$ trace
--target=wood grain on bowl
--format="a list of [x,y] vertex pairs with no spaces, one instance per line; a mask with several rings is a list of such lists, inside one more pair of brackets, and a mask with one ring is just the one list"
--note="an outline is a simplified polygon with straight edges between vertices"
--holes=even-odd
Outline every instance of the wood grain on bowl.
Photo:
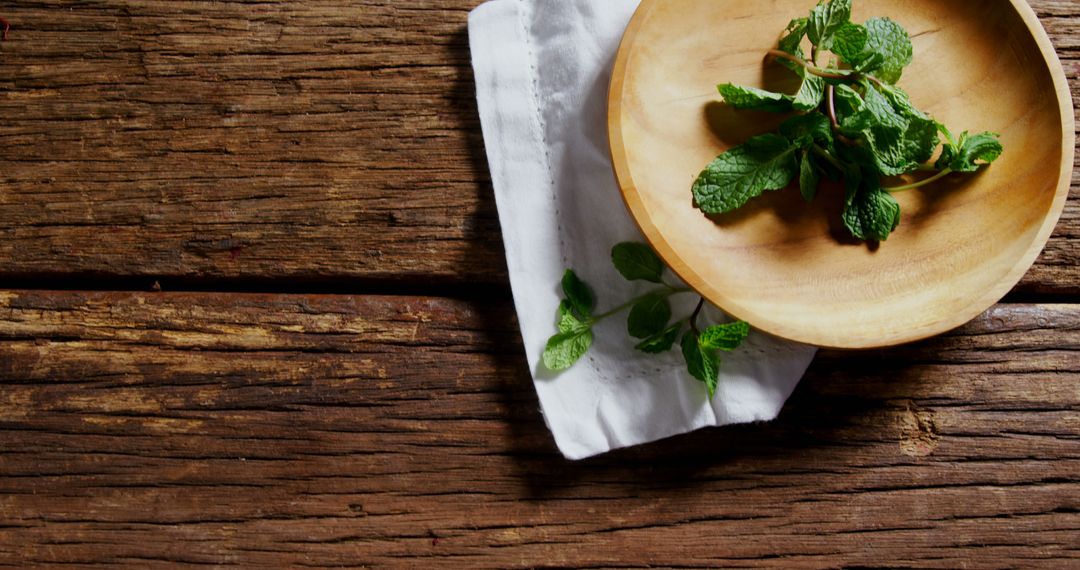
[[863,0],[855,4],[854,22],[877,16],[892,17],[911,32],[916,57],[900,82],[917,105],[956,130],[1000,132],[1005,154],[981,173],[897,195],[904,212],[900,228],[887,242],[869,245],[848,240],[839,218],[842,189],[827,186],[813,204],[805,205],[795,188],[766,194],[736,212],[708,219],[695,208],[689,188],[701,169],[720,152],[777,126],[779,116],[734,110],[721,103],[714,85],[727,82],[781,90],[791,86],[787,70],[763,57],[792,17],[808,13],[813,1],[779,0],[767,11],[754,1],[644,0],[627,30],[614,69],[609,102],[609,125],[613,160],[624,198],[645,235],[674,271],[712,302],[761,329],[782,337],[827,347],[862,348],[894,345],[939,334],[969,321],[1000,299],[1017,283],[1045,245],[1067,199],[1073,164],[1074,122],[1068,84],[1051,45],[1031,8],[1023,1],[997,0],[982,3],[976,18],[966,3],[913,0],[902,2]]

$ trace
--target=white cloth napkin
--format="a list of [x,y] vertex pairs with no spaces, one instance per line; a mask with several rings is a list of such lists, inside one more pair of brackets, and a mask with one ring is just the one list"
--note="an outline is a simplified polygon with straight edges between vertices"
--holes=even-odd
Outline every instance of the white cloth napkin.
[[[610,248],[620,241],[644,241],[621,201],[609,158],[606,125],[606,99],[610,74],[618,43],[639,0],[492,0],[473,10],[469,17],[469,34],[481,121],[502,229],[511,283],[525,348],[544,416],[562,454],[573,460],[710,426],[774,420],[814,356],[816,349],[754,333],[738,351],[724,355],[718,392],[710,404],[703,385],[688,374],[678,347],[660,357],[638,353],[626,332],[625,315],[598,324],[590,353],[569,370],[557,375],[545,370],[540,358],[547,339],[555,332],[560,280],[565,268],[572,268],[597,292],[598,310],[614,307],[647,289],[624,281],[610,263]],[[689,314],[698,298],[692,294],[673,297],[675,319]],[[718,311],[705,312],[711,320],[724,318]]]

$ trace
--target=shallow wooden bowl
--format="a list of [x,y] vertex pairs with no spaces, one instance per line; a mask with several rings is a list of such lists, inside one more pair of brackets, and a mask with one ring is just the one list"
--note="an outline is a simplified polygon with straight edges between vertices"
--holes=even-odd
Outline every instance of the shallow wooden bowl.
[[853,21],[885,15],[901,23],[912,34],[916,57],[900,82],[915,103],[955,131],[1000,132],[1006,153],[984,172],[897,195],[904,213],[899,231],[876,248],[847,239],[839,218],[841,189],[826,186],[812,205],[805,205],[795,188],[767,194],[736,212],[710,220],[693,207],[690,188],[697,175],[718,153],[755,135],[773,130],[780,120],[771,114],[734,111],[721,104],[714,85],[725,82],[773,88],[791,74],[763,57],[792,17],[809,13],[814,0],[644,0],[628,27],[615,64],[609,99],[609,134],[616,175],[630,211],[652,245],[676,273],[711,302],[760,329],[784,338],[826,347],[865,348],[894,345],[939,334],[967,322],[999,300],[1016,284],[1043,248],[1063,208],[1069,188],[1075,142],[1072,106],[1066,79],[1049,40],[1030,7],[1022,0],[986,0],[977,2],[929,0],[856,0]]

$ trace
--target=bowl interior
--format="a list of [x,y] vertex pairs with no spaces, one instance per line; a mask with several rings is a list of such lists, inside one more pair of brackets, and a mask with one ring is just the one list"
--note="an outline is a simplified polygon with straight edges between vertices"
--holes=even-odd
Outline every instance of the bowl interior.
[[792,73],[763,57],[792,17],[808,14],[813,0],[644,0],[628,29],[617,60],[610,93],[609,124],[613,159],[624,199],[647,238],[677,274],[719,307],[776,336],[822,346],[860,348],[892,345],[931,336],[963,324],[999,300],[1019,280],[1045,244],[1065,202],[1071,173],[1073,141],[1072,108],[1065,77],[1042,30],[1029,7],[1006,0],[981,1],[975,13],[969,3],[932,0],[857,0],[852,21],[887,15],[912,33],[915,58],[899,83],[917,105],[954,131],[999,132],[1006,151],[998,161],[978,174],[896,195],[904,212],[899,230],[877,248],[848,239],[840,220],[842,188],[827,184],[813,203],[806,205],[794,187],[764,195],[736,212],[709,220],[693,207],[690,186],[698,174],[719,152],[778,126],[782,116],[733,110],[720,103],[715,84],[726,82],[783,90],[795,87]]

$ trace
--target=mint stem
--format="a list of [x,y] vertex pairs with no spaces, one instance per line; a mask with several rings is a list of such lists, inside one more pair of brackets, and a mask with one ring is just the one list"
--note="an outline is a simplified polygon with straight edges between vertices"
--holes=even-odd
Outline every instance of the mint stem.
[[946,168],[933,176],[918,182],[898,187],[889,187],[883,188],[886,192],[895,193],[915,189],[925,186],[943,178],[954,171],[950,168]]
[[690,288],[674,288],[667,285],[665,289],[658,289],[634,298],[627,302],[611,310],[591,318],[590,321],[593,324],[612,316],[629,308],[646,298],[653,295],[658,295],[666,298],[676,294],[693,292]]
[[853,146],[856,142],[839,132],[839,125],[836,112],[835,103],[835,87],[831,84],[826,86],[826,99],[828,115],[831,123],[832,130],[837,140],[848,146]]
[[838,70],[824,69],[802,58],[778,49],[774,49],[767,52],[769,55],[796,63],[812,74],[820,77],[832,79],[841,79],[854,82],[861,78],[865,78],[880,86],[885,86],[885,83],[879,79],[869,74],[860,74]]
[[829,152],[818,145],[816,144],[811,146],[811,151],[815,154],[825,159],[838,169],[842,171],[846,171],[845,165]]
[[694,311],[689,318],[689,323],[691,328],[695,335],[700,336],[700,331],[697,325],[697,320],[704,306],[705,300],[704,298],[701,298]]
[[799,57],[778,49],[768,50],[768,54],[775,57],[791,61],[801,66],[814,75],[825,78],[840,79],[851,79],[854,77],[849,73],[840,73],[820,68]]
[[835,89],[833,85],[826,85],[827,108],[828,114],[833,130],[837,130],[839,126],[835,108]]

